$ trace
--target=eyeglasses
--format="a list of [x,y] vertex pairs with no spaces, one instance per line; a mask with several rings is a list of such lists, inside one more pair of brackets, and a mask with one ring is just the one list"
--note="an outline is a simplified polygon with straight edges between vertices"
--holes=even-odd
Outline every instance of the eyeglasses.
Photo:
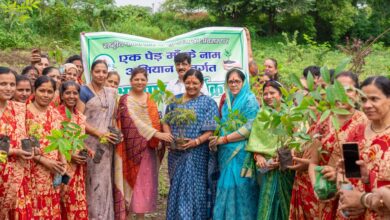
[[240,80],[229,80],[228,83],[230,85],[234,85],[234,84],[238,85],[242,83],[242,81]]

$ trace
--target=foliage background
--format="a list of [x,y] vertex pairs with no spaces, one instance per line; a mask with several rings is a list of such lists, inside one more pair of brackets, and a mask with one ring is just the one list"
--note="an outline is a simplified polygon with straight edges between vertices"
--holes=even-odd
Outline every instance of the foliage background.
[[[250,29],[255,60],[260,64],[266,57],[272,57],[278,60],[281,74],[288,82],[288,75],[292,73],[301,75],[304,67],[314,64],[319,65],[327,64],[329,68],[334,67],[345,55],[337,49],[337,45],[344,44],[347,37],[365,40],[378,35],[390,26],[390,5],[388,0],[276,0],[272,1],[264,0],[166,0],[160,12],[152,13],[149,8],[133,6],[116,7],[112,0],[20,0],[16,1],[6,0],[0,0],[0,19],[4,22],[0,22],[0,63],[12,65],[18,70],[24,65],[28,63],[27,58],[25,64],[13,63],[14,59],[6,57],[10,55],[20,57],[26,57],[31,49],[37,47],[47,52],[55,50],[62,55],[56,59],[59,63],[70,55],[80,52],[79,32],[111,31],[132,34],[162,40],[196,29],[209,26],[244,26]],[[372,53],[367,57],[362,76],[377,74],[387,74],[390,69],[390,60],[386,57],[389,53],[390,34],[385,34],[373,47]],[[18,53],[10,53],[20,49]],[[26,55],[22,55],[24,50]]]

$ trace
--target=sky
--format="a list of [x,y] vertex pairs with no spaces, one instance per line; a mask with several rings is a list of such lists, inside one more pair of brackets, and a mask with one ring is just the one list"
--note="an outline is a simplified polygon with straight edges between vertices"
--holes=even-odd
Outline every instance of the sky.
[[157,11],[158,9],[164,1],[165,0],[115,0],[115,1],[118,6],[129,5],[129,4],[143,6],[147,6],[152,8],[154,2],[154,11]]

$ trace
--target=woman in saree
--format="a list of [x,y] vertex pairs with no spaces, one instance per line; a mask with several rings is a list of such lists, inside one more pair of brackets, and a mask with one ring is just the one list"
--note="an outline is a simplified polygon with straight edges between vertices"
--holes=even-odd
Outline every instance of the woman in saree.
[[239,114],[245,117],[246,122],[233,131],[228,131],[224,128],[221,130],[220,137],[212,137],[210,143],[210,147],[214,147],[218,146],[218,161],[220,172],[220,176],[218,180],[217,187],[216,203],[214,208],[213,217],[214,220],[223,219],[249,219],[256,219],[257,211],[258,189],[258,185],[255,177],[255,173],[249,173],[246,176],[243,172],[244,160],[248,157],[254,156],[245,150],[248,137],[249,137],[253,122],[259,109],[259,105],[254,94],[250,91],[249,84],[243,72],[237,69],[233,69],[227,72],[225,82],[227,89],[227,98],[222,108],[222,112],[221,123],[228,123],[229,112],[239,111]]
[[39,140],[40,148],[39,155],[35,155],[31,175],[32,180],[31,183],[33,214],[33,219],[61,219],[60,206],[60,199],[59,188],[55,188],[53,185],[53,181],[55,174],[63,174],[65,171],[65,163],[58,151],[45,152],[45,148],[49,147],[50,143],[46,138],[46,136],[51,134],[51,130],[60,128],[61,117],[57,110],[50,105],[55,93],[56,87],[55,81],[47,76],[40,76],[35,82],[34,99],[27,105],[26,124],[27,133]]
[[200,92],[204,82],[203,75],[199,70],[190,69],[185,74],[183,78],[185,86],[186,92],[176,96],[182,100],[182,104],[175,103],[168,106],[166,114],[178,108],[191,109],[196,113],[196,121],[188,125],[180,126],[173,123],[167,123],[163,124],[165,132],[170,132],[173,136],[177,138],[181,136],[179,130],[184,131],[184,137],[188,138],[188,142],[182,145],[180,149],[170,149],[168,156],[168,169],[170,180],[170,188],[168,198],[167,215],[167,219],[206,219],[211,218],[211,211],[213,199],[213,188],[211,175],[214,174],[212,164],[216,160],[211,153],[208,146],[208,140],[212,133],[217,128],[213,117],[218,116],[218,108],[216,103],[211,97],[204,95]]
[[[340,209],[351,215],[351,209],[368,208],[367,201],[372,200],[370,192],[374,191],[381,187],[390,187],[390,128],[390,80],[382,76],[368,77],[362,84],[361,88],[365,96],[362,99],[362,108],[369,121],[361,133],[364,138],[361,143],[364,147],[360,152],[362,160],[357,162],[362,167],[361,171],[362,177],[360,181],[364,188],[354,187],[356,189],[348,191],[346,190],[341,190],[340,202],[341,204]],[[389,217],[390,213],[386,213],[384,207],[381,211],[366,213],[366,219],[386,219],[385,215]],[[357,203],[348,198],[355,198],[359,197],[361,202]],[[382,206],[384,206],[383,198],[380,198]]]
[[113,179],[113,160],[114,148],[117,138],[117,136],[109,131],[108,127],[116,125],[114,114],[115,114],[115,108],[117,92],[115,89],[104,87],[108,72],[108,67],[105,61],[101,60],[96,60],[91,67],[91,83],[80,88],[80,98],[81,102],[78,103],[79,112],[83,112],[86,117],[86,132],[90,136],[86,139],[85,143],[91,150],[96,152],[95,155],[103,153],[100,161],[96,159],[87,158],[87,168],[86,187],[88,207],[88,215],[90,219],[105,219],[109,220],[114,219]]
[[52,66],[51,66],[44,68],[42,72],[42,75],[46,75],[53,79],[56,83],[56,87],[57,89],[55,93],[55,95],[52,102],[51,103],[52,106],[57,108],[60,104],[61,100],[60,98],[59,91],[61,84],[61,75],[59,69],[56,68]]
[[30,79],[26,76],[22,75],[17,75],[16,78],[16,90],[12,99],[12,100],[18,102],[23,103],[25,104],[31,95],[32,93],[32,87]]
[[[261,220],[276,219],[286,220],[289,216],[289,210],[294,174],[291,170],[282,171],[278,170],[279,164],[277,157],[278,141],[278,136],[264,129],[264,122],[261,121],[261,109],[253,123],[252,129],[246,149],[247,151],[254,152],[254,158],[261,174],[260,177],[260,184],[258,206],[257,219]],[[266,82],[263,88],[263,98],[265,105],[269,106],[278,110],[277,107],[282,100],[281,84],[279,82],[271,80],[271,81]],[[267,137],[266,141],[260,136]]]
[[21,149],[21,140],[26,138],[25,119],[26,108],[24,103],[20,103],[12,101],[11,100],[16,89],[16,78],[9,68],[4,67],[0,67],[0,137],[8,136],[10,144],[7,161],[0,162],[0,219],[16,219],[27,220],[32,218],[31,191],[29,187],[31,170],[31,165],[33,156],[33,152],[27,152]]
[[[81,151],[76,151],[71,156],[71,162],[67,163],[66,172],[70,177],[70,179],[67,185],[62,185],[61,191],[62,219],[66,220],[67,219],[71,220],[76,219],[83,220],[87,220],[88,218],[87,204],[85,187],[86,179],[85,180],[86,172],[86,157],[78,154]],[[59,90],[62,103],[58,108],[58,110],[62,117],[62,121],[70,121],[80,126],[84,134],[85,132],[85,123],[86,119],[84,115],[75,108],[79,100],[80,87],[75,81],[67,81],[62,83]],[[71,118],[67,118],[66,114],[67,109],[71,114]]]
[[[362,139],[362,135],[356,135],[364,128],[363,124],[367,120],[364,113],[355,109],[355,105],[345,104],[339,104],[339,108],[344,109],[350,112],[350,114],[339,114],[335,116],[341,126],[337,131],[334,129],[330,118],[326,119],[327,120],[319,125],[321,128],[316,130],[314,133],[318,134],[321,145],[319,150],[313,150],[311,154],[311,159],[309,167],[309,175],[313,187],[315,184],[315,166],[323,166],[322,174],[329,181],[336,181],[336,170],[338,161],[342,158],[342,143],[351,142],[358,142]],[[353,102],[356,103],[358,99],[358,94],[356,90],[359,87],[357,75],[351,72],[341,72],[336,78],[346,89],[346,93]],[[342,218],[337,216],[338,198],[337,196],[325,201],[318,201],[318,212],[317,217],[321,219],[330,219]]]
[[144,214],[156,211],[158,188],[158,165],[162,158],[159,158],[158,151],[164,151],[164,149],[158,150],[160,141],[172,142],[173,138],[171,134],[161,132],[161,128],[157,105],[151,98],[149,93],[144,92],[148,79],[146,70],[142,68],[134,68],[130,79],[131,89],[130,93],[121,97],[119,101],[118,114],[119,127],[124,135],[124,142],[117,147],[115,157],[115,209],[116,219],[126,219],[131,218],[131,213],[135,213],[138,219],[144,219]]

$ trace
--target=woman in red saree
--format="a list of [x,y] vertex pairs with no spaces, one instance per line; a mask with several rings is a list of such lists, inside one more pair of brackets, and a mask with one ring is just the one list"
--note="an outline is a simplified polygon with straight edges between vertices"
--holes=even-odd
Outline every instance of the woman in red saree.
[[[365,127],[364,134],[364,139],[361,144],[366,147],[361,152],[361,156],[363,161],[359,161],[360,164],[367,164],[363,166],[361,182],[364,186],[364,191],[355,186],[356,190],[349,190],[351,191],[342,190],[340,199],[341,203],[341,209],[348,210],[351,208],[365,208],[363,203],[373,200],[373,195],[369,193],[375,189],[382,187],[386,187],[390,186],[390,81],[388,78],[382,76],[370,77],[365,80],[361,86],[362,90],[365,95],[362,99],[363,103],[363,110],[369,120],[370,120]],[[366,219],[388,219],[389,213],[385,213],[385,210],[383,206],[383,198],[377,198],[379,202],[382,200],[382,209],[380,209],[375,212],[372,211],[366,214]],[[365,200],[363,196],[368,193]]]
[[[341,144],[347,142],[360,142],[364,136],[360,135],[356,135],[364,128],[364,124],[367,120],[363,112],[355,110],[354,106],[347,104],[340,104],[339,107],[349,111],[351,113],[347,115],[337,115],[336,117],[340,124],[340,127],[336,132],[329,117],[324,123],[320,123],[321,129],[320,131],[314,132],[321,135],[319,139],[321,142],[321,146],[320,150],[312,150],[311,159],[309,167],[309,174],[311,181],[313,187],[315,183],[315,175],[314,168],[317,166],[324,166],[323,171],[324,177],[330,181],[336,181],[336,169],[338,161],[342,158],[342,149]],[[318,201],[318,213],[317,218],[321,219],[332,220],[340,217],[337,213],[339,198],[337,196],[325,201]],[[346,89],[346,93],[352,100],[356,101],[358,96],[357,92],[354,88],[358,88],[358,80],[356,75],[351,72],[343,72],[338,75],[337,79]]]
[[54,188],[53,183],[54,174],[58,173],[63,174],[65,170],[65,164],[61,158],[58,151],[53,151],[49,153],[44,152],[44,150],[50,143],[45,137],[50,134],[52,129],[59,129],[60,127],[61,117],[57,110],[50,105],[50,103],[53,99],[56,88],[55,82],[47,76],[40,76],[35,82],[35,96],[33,101],[27,105],[26,122],[27,131],[30,136],[38,136],[41,151],[39,155],[34,156],[35,163],[33,165],[31,174],[32,176],[31,187],[32,193],[33,219],[52,219],[54,220],[61,219],[60,206],[60,196],[58,188]]
[[[88,215],[85,186],[86,162],[86,157],[80,156],[78,151],[71,155],[73,156],[71,162],[67,164],[67,170],[66,172],[71,178],[67,185],[62,185],[61,191],[62,219],[64,220],[68,219],[71,220],[75,219],[82,220],[88,220]],[[69,121],[66,115],[66,108],[71,112],[71,122],[78,124],[82,129],[85,134],[85,124],[86,120],[85,116],[76,109],[76,106],[79,100],[80,85],[73,81],[67,81],[62,84],[60,88],[60,95],[62,102],[58,109],[63,121]]]
[[118,121],[121,130],[124,135],[124,141],[117,147],[115,157],[115,219],[122,220],[128,219],[132,212],[136,214],[138,219],[143,219],[145,213],[150,213],[155,211],[157,207],[158,164],[162,157],[158,158],[158,149],[160,140],[171,142],[173,138],[170,134],[161,132],[160,121],[157,106],[148,93],[144,92],[147,82],[147,74],[145,69],[141,68],[135,68],[132,72],[130,81],[132,89],[128,95],[125,95],[120,98],[118,110]]
[[28,220],[32,218],[31,191],[29,187],[30,179],[32,153],[27,152],[21,149],[21,139],[26,138],[25,121],[25,115],[26,109],[25,104],[16,102],[10,101],[16,89],[16,80],[14,75],[9,68],[0,67],[0,135],[9,136],[10,140],[10,148],[8,154],[8,159],[5,163],[0,162],[0,219],[11,219]]

